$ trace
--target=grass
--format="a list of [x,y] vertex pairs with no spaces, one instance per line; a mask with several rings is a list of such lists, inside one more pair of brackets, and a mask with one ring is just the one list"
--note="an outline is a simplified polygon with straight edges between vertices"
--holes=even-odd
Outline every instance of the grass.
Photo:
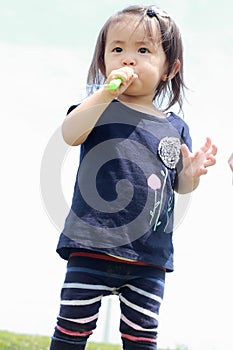
[[[48,350],[50,341],[50,337],[34,335],[17,334],[15,333],[4,331],[0,331],[0,350]],[[94,343],[90,342],[87,346],[87,350],[120,350],[122,349],[120,345],[105,344],[99,343]]]
[[[18,334],[10,332],[4,331],[0,331],[0,350],[49,350],[50,337],[36,335],[32,335]],[[121,345],[106,344],[89,342],[86,350],[120,350],[122,349]],[[189,350],[185,347],[178,347],[173,350]],[[169,350],[168,348],[163,350]]]
[[0,331],[0,349],[3,350],[48,350],[49,342],[49,337],[31,335],[17,334],[4,331]]

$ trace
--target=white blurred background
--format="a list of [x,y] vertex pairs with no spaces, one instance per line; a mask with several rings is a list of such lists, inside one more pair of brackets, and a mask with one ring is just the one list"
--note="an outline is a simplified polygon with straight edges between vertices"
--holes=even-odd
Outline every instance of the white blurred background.
[[[78,102],[85,94],[85,80],[98,32],[107,18],[114,12],[124,7],[139,2],[122,0],[115,1],[107,0],[83,2],[72,0],[42,0],[0,1],[0,92],[1,100],[0,107],[2,124],[1,131],[1,250],[0,329],[18,332],[47,335],[52,334],[59,308],[59,296],[64,277],[66,265],[55,252],[59,234],[44,207],[40,191],[40,175],[41,163],[47,145],[61,124],[70,105]],[[183,221],[174,232],[175,256],[175,272],[168,275],[165,296],[161,309],[159,347],[174,347],[178,344],[185,344],[192,350],[220,350],[233,348],[232,332],[233,290],[231,271],[233,266],[232,243],[232,202],[233,196],[232,173],[227,162],[233,150],[232,112],[231,101],[232,85],[233,31],[232,18],[233,4],[230,0],[218,1],[198,0],[194,2],[186,1],[159,0],[155,1],[144,1],[143,4],[155,3],[173,16],[180,27],[183,37],[185,53],[185,79],[189,89],[184,107],[185,119],[190,126],[194,150],[202,145],[208,135],[219,147],[217,165],[209,170],[209,174],[202,178],[200,187],[193,193],[191,203]],[[97,329],[91,339],[95,341],[106,341],[121,343],[115,319],[119,314],[117,297],[110,297],[104,301]],[[79,155],[79,147],[68,150],[61,168],[61,183],[68,207],[71,199]],[[110,323],[105,322],[110,311]]]

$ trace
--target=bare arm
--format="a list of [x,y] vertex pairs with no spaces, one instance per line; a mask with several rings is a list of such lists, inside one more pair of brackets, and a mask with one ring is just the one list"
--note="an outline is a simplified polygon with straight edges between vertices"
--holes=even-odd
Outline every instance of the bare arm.
[[199,184],[201,175],[206,175],[208,166],[213,166],[216,162],[215,157],[217,153],[217,146],[213,145],[210,138],[207,138],[205,145],[200,148],[197,152],[191,153],[186,145],[184,144],[181,146],[181,150],[183,158],[183,168],[178,176],[175,188],[176,192],[183,194],[191,192],[197,188]]
[[113,99],[113,96],[107,91],[102,88],[97,91],[91,96],[84,101],[77,107],[68,114],[63,123],[62,127],[62,131],[63,137],[66,143],[72,146],[78,145],[84,142],[88,135],[91,131],[101,115]]
[[63,137],[66,143],[70,145],[75,146],[79,145],[84,142],[87,137],[104,111],[112,101],[116,97],[123,93],[127,88],[137,77],[131,68],[125,67],[115,71],[112,71],[107,80],[106,85],[113,79],[117,77],[122,78],[123,82],[121,86],[116,90],[109,90],[105,86],[101,88],[89,97],[73,110],[65,119],[62,126],[62,131]]

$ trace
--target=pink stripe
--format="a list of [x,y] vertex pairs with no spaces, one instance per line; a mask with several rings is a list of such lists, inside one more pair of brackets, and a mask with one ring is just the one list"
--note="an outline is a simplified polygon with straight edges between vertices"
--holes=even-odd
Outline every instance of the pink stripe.
[[147,342],[156,343],[157,341],[157,340],[152,338],[138,337],[133,336],[126,334],[122,334],[122,338],[124,338],[128,339],[132,341],[143,341]]
[[[75,252],[70,254],[70,257],[79,256],[81,256],[95,258],[110,261],[112,261],[124,263],[139,265],[146,266],[155,266],[153,265],[148,263],[140,262],[142,261],[126,260],[121,257],[116,257],[108,255],[102,253],[98,253],[80,252]],[[157,267],[159,268],[163,270],[165,270],[161,267]]]
[[121,319],[128,325],[132,328],[136,330],[138,330],[148,332],[154,332],[158,329],[153,328],[155,329],[147,329],[142,327],[137,324],[134,323],[128,319],[122,314]]
[[85,318],[75,319],[67,318],[59,316],[60,319],[62,319],[78,323],[82,323],[82,324],[91,322],[92,321],[98,318],[99,313],[96,314],[90,317]]
[[92,331],[85,332],[81,332],[83,333],[73,331],[67,330],[59,326],[55,327],[61,332],[68,335],[73,336],[85,336],[89,335],[93,333]]

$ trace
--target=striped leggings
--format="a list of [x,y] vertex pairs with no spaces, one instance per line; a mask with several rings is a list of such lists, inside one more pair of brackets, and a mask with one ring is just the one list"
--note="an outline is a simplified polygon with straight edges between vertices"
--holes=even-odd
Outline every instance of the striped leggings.
[[102,297],[108,295],[115,294],[119,296],[121,312],[120,329],[123,347],[124,350],[157,350],[157,333],[159,309],[164,294],[165,271],[153,266],[143,266],[130,263],[102,254],[78,252],[72,254],[68,260],[67,269],[65,280],[61,293],[61,299],[60,312],[54,334],[51,341],[50,350],[84,350],[88,338],[96,327],[99,309],[101,305]]

